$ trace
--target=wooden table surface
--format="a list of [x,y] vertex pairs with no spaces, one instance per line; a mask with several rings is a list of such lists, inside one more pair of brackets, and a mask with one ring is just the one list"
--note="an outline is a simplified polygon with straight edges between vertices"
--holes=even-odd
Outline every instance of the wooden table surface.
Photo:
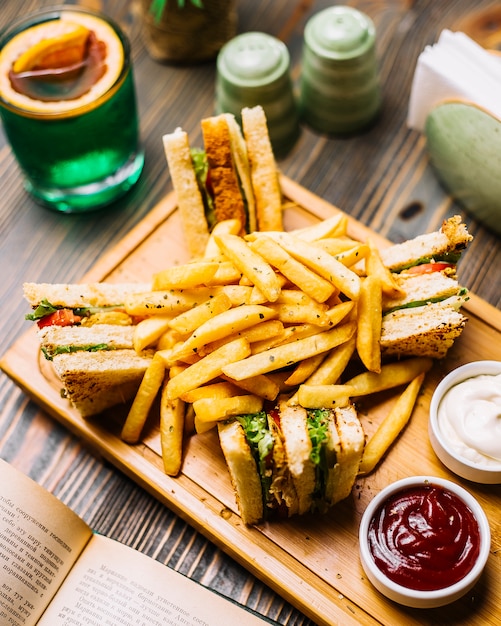
[[[282,172],[394,242],[437,228],[445,217],[462,212],[475,239],[465,254],[459,270],[461,282],[495,307],[501,307],[501,240],[458,208],[440,186],[428,164],[423,136],[408,129],[405,122],[412,78],[417,57],[426,45],[435,42],[442,28],[464,31],[485,47],[501,49],[501,10],[497,1],[488,0],[357,0],[347,3],[366,12],[376,23],[379,65],[384,100],[381,118],[369,132],[348,139],[328,138],[304,128],[296,145],[278,164]],[[3,312],[0,323],[2,353],[27,329],[22,282],[77,282],[111,246],[119,242],[171,189],[160,136],[181,124],[195,144],[202,142],[198,120],[214,112],[215,62],[183,67],[160,64],[150,58],[142,42],[138,6],[133,0],[87,0],[79,4],[104,10],[123,25],[131,39],[142,135],[146,156],[145,169],[137,186],[112,208],[83,216],[60,215],[40,207],[25,193],[17,166],[0,129],[0,259]],[[75,510],[94,530],[126,543],[215,590],[275,620],[279,624],[304,625],[313,623],[126,477],[86,449],[82,442],[37,408],[4,374],[0,374],[0,456],[25,472]],[[239,32],[261,30],[281,38],[290,49],[293,80],[299,79],[303,28],[308,17],[332,3],[309,0],[238,0]],[[18,0],[1,0],[0,29],[19,14]],[[54,4],[46,0],[24,0],[23,12]]]

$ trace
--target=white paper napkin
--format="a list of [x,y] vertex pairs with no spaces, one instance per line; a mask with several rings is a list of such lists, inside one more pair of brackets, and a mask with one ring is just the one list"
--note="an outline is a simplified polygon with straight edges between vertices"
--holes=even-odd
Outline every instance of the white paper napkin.
[[458,99],[473,102],[501,119],[501,58],[487,51],[463,33],[443,30],[437,43],[424,49],[418,59],[412,84],[407,121],[409,127],[422,132],[427,116],[434,107],[445,100]]

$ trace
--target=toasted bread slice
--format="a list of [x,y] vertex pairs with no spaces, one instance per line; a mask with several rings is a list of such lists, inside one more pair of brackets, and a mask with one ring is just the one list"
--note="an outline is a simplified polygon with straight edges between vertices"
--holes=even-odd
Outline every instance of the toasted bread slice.
[[225,422],[218,422],[219,439],[229,472],[231,481],[235,492],[238,508],[243,522],[248,525],[256,524],[262,521],[264,515],[263,496],[261,482],[256,463],[253,457],[243,429],[237,419]]
[[416,275],[410,274],[403,274],[395,276],[396,283],[402,290],[405,295],[398,297],[383,297],[383,311],[387,311],[399,307],[403,307],[411,303],[423,303],[442,300],[452,296],[458,295],[462,290],[457,280],[448,276],[441,272],[432,272],[432,273]]
[[440,256],[449,252],[457,252],[463,250],[473,238],[468,231],[460,216],[455,216],[444,221],[440,230],[435,232],[424,234],[399,244],[395,244],[385,249],[381,250],[381,257],[384,264],[392,271],[396,271],[408,265],[411,261],[415,261],[421,258]]
[[307,427],[306,411],[303,407],[287,405],[286,401],[281,401],[279,405],[281,427],[284,438],[284,443],[290,471],[298,498],[298,514],[309,512],[312,506],[316,480],[315,466],[310,458],[312,446]]
[[137,391],[147,368],[151,361],[149,357],[139,355],[133,350],[104,350],[96,352],[89,352],[83,351],[72,354],[60,354],[53,357],[54,368],[64,387],[64,392],[73,407],[77,409],[84,418],[98,414],[111,407],[125,402],[131,399]]
[[201,123],[205,150],[209,164],[210,178],[214,196],[214,210],[217,223],[227,219],[238,219],[242,225],[242,233],[245,233],[247,220],[245,206],[241,191],[237,170],[234,160],[227,118],[224,114],[203,119]]
[[381,351],[383,355],[408,356],[421,356],[439,359],[443,358],[456,339],[462,332],[467,319],[458,309],[461,299],[460,297],[453,297],[443,302],[428,304],[417,308],[399,309],[382,316]]
[[25,297],[32,307],[36,307],[45,299],[55,306],[73,308],[122,305],[131,294],[151,291],[151,283],[121,283],[117,284],[109,283],[96,283],[76,284],[24,283],[23,288]]
[[261,231],[283,231],[282,197],[277,168],[269,136],[265,114],[262,106],[256,106],[242,109],[242,124],[250,166],[252,183],[256,204],[257,229]]
[[69,353],[82,351],[113,350],[122,349],[133,350],[134,327],[108,324],[98,324],[91,326],[47,326],[38,331],[38,335],[41,347],[47,357],[51,358],[59,353]]
[[192,162],[188,134],[179,128],[172,133],[163,136],[163,146],[171,176],[172,183],[177,197],[177,201],[184,232],[186,236],[186,245],[191,256],[196,258],[203,256],[209,237],[209,230],[203,199],[198,184]]
[[352,491],[358,472],[365,444],[365,435],[356,411],[354,407],[350,406],[337,408],[332,412],[338,436],[336,443],[336,468],[333,474],[333,482],[326,494],[329,505],[333,505],[349,496]]

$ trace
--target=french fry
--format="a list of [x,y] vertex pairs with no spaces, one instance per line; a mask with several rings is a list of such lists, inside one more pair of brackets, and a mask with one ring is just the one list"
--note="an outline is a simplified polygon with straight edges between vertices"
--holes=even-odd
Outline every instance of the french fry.
[[219,264],[215,262],[194,262],[170,267],[155,274],[154,273],[152,291],[174,289],[187,289],[205,285],[209,282],[218,269]]
[[353,388],[347,385],[312,385],[302,384],[298,390],[298,403],[305,408],[329,408],[344,407],[348,405],[352,394]]
[[358,302],[357,347],[357,351],[362,362],[369,371],[377,373],[381,371],[381,351],[380,347],[382,314],[382,296],[381,287],[378,278],[374,276],[368,276],[362,280],[360,295]]
[[408,359],[396,362],[388,363],[383,365],[380,373],[370,372],[364,372],[355,376],[345,383],[354,388],[353,397],[363,396],[394,388],[408,383],[422,373],[426,373],[431,367],[433,363],[433,359],[426,357],[413,357]]
[[230,363],[244,359],[250,354],[250,347],[248,341],[242,338],[225,345],[191,365],[181,371],[175,376],[170,378],[167,385],[167,398],[172,399],[179,398],[183,394],[215,379],[221,375],[223,367]]
[[339,261],[344,265],[348,267],[352,267],[367,257],[369,253],[369,249],[368,245],[364,244],[359,244],[354,246],[350,249],[342,252],[335,255],[335,258]]
[[181,399],[185,402],[191,404],[198,400],[209,398],[217,399],[231,397],[239,394],[239,388],[231,382],[227,381],[221,381],[223,382],[218,382],[201,386],[191,390],[181,395]]
[[160,351],[172,349],[175,345],[181,341],[180,335],[175,331],[169,327],[159,338],[157,341],[156,348],[159,352]]
[[405,294],[405,292],[399,285],[391,271],[383,264],[380,253],[373,241],[369,239],[367,243],[369,247],[369,253],[366,259],[366,275],[376,276],[380,280],[382,291],[385,295],[392,297],[399,297]]
[[360,288],[360,277],[354,272],[314,243],[309,243],[293,237],[287,233],[283,233],[284,236],[279,240],[280,245],[295,258],[303,263],[312,270],[330,282],[350,299],[357,300],[359,296]]
[[297,324],[284,328],[283,332],[276,336],[266,340],[253,342],[251,346],[251,350],[252,354],[260,353],[276,347],[315,335],[324,330],[317,325],[305,323],[306,324]]
[[218,421],[222,421],[232,416],[246,414],[257,413],[261,411],[263,406],[263,399],[257,396],[251,395],[243,395],[226,398],[221,398],[215,399],[205,398],[198,400],[193,403],[194,410],[198,421],[214,423]]
[[327,238],[314,241],[315,245],[321,248],[333,256],[342,255],[356,248],[362,244],[348,237],[336,237],[334,238]]
[[175,330],[181,335],[189,335],[196,329],[200,327],[203,323],[221,313],[230,309],[232,305],[230,299],[226,293],[220,293],[195,307],[178,315],[170,320],[169,326]]
[[233,379],[238,380],[270,372],[294,364],[301,360],[329,350],[345,341],[355,333],[355,324],[345,324],[328,331],[290,343],[273,348],[267,351],[252,355],[239,361],[230,363],[222,367],[223,373]]
[[218,348],[224,344],[232,341],[237,338],[242,337],[248,340],[250,344],[268,340],[279,337],[283,332],[284,328],[283,323],[278,320],[269,320],[260,323],[218,340],[205,345],[198,351],[198,355],[202,357]]
[[124,304],[124,308],[129,315],[137,316],[168,315],[173,316],[192,308],[202,303],[215,294],[215,288],[198,287],[193,289],[183,290],[173,290],[155,291],[131,295]]
[[335,384],[339,379],[346,368],[355,350],[357,337],[353,336],[342,344],[331,350],[318,368],[306,381],[308,385],[318,385]]
[[353,309],[354,305],[354,301],[345,301],[347,302],[342,302],[333,306],[327,311],[327,315],[329,319],[331,325],[335,326],[343,320]]
[[217,427],[217,423],[216,421],[212,422],[205,422],[197,418],[197,417],[194,413],[194,427],[195,431],[197,434],[201,434],[210,430]]
[[138,390],[122,428],[121,437],[125,442],[133,444],[138,442],[145,423],[152,405],[162,385],[165,374],[165,365],[163,360],[156,352],[154,357],[146,370]]
[[284,381],[286,385],[290,385],[292,387],[299,385],[309,378],[313,372],[317,370],[317,369],[325,358],[325,354],[323,353],[306,359],[299,362],[291,375]]
[[251,281],[251,283],[257,286],[270,302],[275,302],[280,294],[281,288],[280,282],[271,266],[259,255],[254,252],[243,239],[235,235],[228,234],[215,236],[215,241],[223,252],[241,272],[245,276]]
[[220,249],[215,240],[215,237],[219,235],[229,234],[238,235],[242,229],[242,225],[239,219],[227,219],[215,224],[209,236],[209,237],[204,254],[204,259],[210,259],[218,257],[221,254]]
[[154,316],[140,321],[134,328],[134,334],[133,341],[134,349],[139,353],[148,347],[154,345],[159,339],[169,328],[170,317],[162,316]]
[[277,313],[272,308],[259,305],[243,305],[241,306],[227,310],[214,317],[209,319],[195,330],[189,338],[178,347],[173,349],[171,356],[171,362],[178,360],[182,360],[191,354],[195,354],[205,345],[229,336],[264,321],[277,317]]
[[275,310],[278,320],[286,324],[312,324],[325,327],[331,326],[330,318],[327,313],[327,307],[316,302],[314,305],[308,304],[291,304],[275,302],[268,305],[270,309]]
[[215,286],[210,296],[214,296],[221,293],[226,294],[230,299],[232,306],[236,307],[245,304],[261,304],[266,302],[266,298],[262,298],[261,302],[252,301],[253,293],[253,287],[242,285],[225,285],[223,286]]
[[[356,337],[354,334],[350,339],[330,351],[316,370],[312,373],[310,377],[303,382],[311,386],[336,384],[349,362],[356,348]],[[287,404],[293,406],[299,404],[298,391],[289,398]]]
[[318,302],[324,302],[334,293],[335,289],[331,283],[317,274],[295,259],[271,238],[263,236],[258,238],[249,244],[252,250],[261,255],[265,260],[276,268],[292,283],[300,288],[303,292],[311,297]]
[[[280,391],[280,388],[276,381],[271,377],[266,375],[256,375],[258,376],[251,377],[238,381],[233,381],[236,386],[247,392],[260,397],[266,400],[272,401],[276,399]],[[229,380],[224,374],[222,378]]]
[[220,261],[218,264],[218,268],[214,275],[207,281],[206,285],[208,286],[225,285],[238,284],[242,277],[241,272],[229,261]]
[[92,326],[100,324],[111,324],[116,325],[129,326],[133,324],[133,321],[130,315],[123,311],[113,310],[109,311],[100,311],[94,313],[88,317],[83,317],[80,323],[83,326]]
[[170,399],[167,392],[168,383],[164,383],[161,394],[160,407],[160,435],[162,459],[165,473],[171,476],[175,476],[179,473],[182,463],[182,454],[185,414],[185,404],[179,399]]
[[339,212],[339,213],[331,217],[321,221],[313,225],[292,231],[293,235],[305,241],[309,241],[310,242],[331,237],[339,237],[346,234],[347,231],[348,219],[346,214]]
[[417,397],[424,379],[426,373],[421,373],[409,383],[401,395],[397,399],[390,412],[380,424],[375,432],[366,444],[359,469],[359,474],[367,474],[373,471],[387,451],[396,439],[411,417]]
[[325,304],[317,301],[299,289],[282,289],[277,301],[276,299],[276,304],[305,305],[317,307],[321,310],[327,310],[328,306]]

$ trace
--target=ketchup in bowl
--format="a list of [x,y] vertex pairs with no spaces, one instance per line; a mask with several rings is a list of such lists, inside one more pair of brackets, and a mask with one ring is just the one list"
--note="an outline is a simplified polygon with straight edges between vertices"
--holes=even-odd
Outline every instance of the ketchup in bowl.
[[451,481],[438,477],[415,476],[401,479],[382,489],[369,503],[362,516],[359,531],[360,553],[361,563],[367,578],[377,590],[390,599],[406,606],[417,608],[434,608],[453,602],[468,592],[476,584],[484,569],[490,553],[491,535],[487,516],[478,502],[466,489]]
[[480,549],[479,526],[473,513],[463,500],[450,491],[438,485],[429,484],[408,488],[389,497],[377,510],[370,522],[368,533],[369,546],[376,565],[390,579],[402,586],[425,591],[447,587],[463,579],[477,561]]

